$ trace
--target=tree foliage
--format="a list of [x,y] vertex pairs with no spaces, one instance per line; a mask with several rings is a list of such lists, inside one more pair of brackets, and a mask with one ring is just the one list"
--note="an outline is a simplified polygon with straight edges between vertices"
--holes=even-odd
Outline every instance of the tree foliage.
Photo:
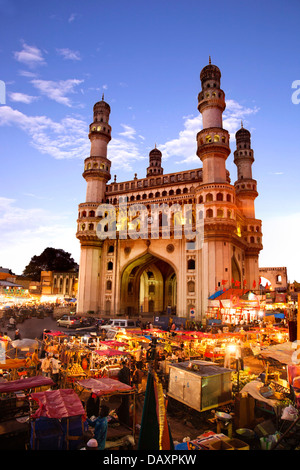
[[29,277],[33,280],[40,281],[40,277],[41,271],[67,271],[78,268],[77,264],[72,257],[70,253],[66,252],[62,249],[57,249],[48,247],[38,256],[36,255],[32,257],[30,262],[25,268],[22,275]]

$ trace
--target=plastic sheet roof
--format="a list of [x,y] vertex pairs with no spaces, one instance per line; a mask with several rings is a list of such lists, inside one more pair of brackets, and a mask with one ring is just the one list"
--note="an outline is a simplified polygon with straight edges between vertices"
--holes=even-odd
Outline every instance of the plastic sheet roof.
[[15,392],[20,390],[24,390],[48,385],[50,386],[54,385],[54,383],[52,379],[39,375],[39,376],[22,379],[11,381],[4,383],[0,383],[0,393],[4,393]]
[[78,396],[73,389],[61,389],[57,390],[50,390],[43,392],[32,393],[30,397],[38,403],[38,410],[34,413],[33,417],[36,418],[43,417],[59,419],[74,416],[85,415],[85,411],[81,402]]
[[90,379],[85,379],[77,381],[77,384],[84,388],[89,390],[99,396],[125,392],[130,392],[134,390],[132,387],[119,381],[119,380],[108,378],[103,378],[99,379],[89,378]]

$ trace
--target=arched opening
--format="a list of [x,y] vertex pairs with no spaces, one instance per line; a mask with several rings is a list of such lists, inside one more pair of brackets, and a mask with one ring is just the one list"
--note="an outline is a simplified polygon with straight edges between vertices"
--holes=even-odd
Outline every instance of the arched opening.
[[125,315],[132,316],[143,315],[149,313],[159,315],[170,313],[176,314],[177,292],[177,287],[176,274],[173,267],[167,262],[149,253],[147,253],[126,266],[121,276],[121,290],[120,301],[121,309],[120,313]]

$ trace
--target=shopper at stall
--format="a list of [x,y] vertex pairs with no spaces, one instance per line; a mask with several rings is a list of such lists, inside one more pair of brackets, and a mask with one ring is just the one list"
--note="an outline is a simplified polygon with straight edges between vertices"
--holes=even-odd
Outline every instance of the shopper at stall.
[[137,364],[135,364],[133,373],[132,378],[132,382],[134,387],[136,388],[138,393],[140,393],[142,390],[142,379],[144,374],[143,373],[139,365]]
[[32,354],[31,359],[32,368],[33,366],[35,369],[35,373],[37,373],[37,370],[40,368],[41,362],[38,356],[38,350],[35,350]]
[[41,371],[43,376],[46,377],[50,377],[51,370],[50,365],[50,359],[48,355],[46,355],[41,361]]
[[11,342],[11,338],[8,336],[7,332],[4,332],[4,334],[1,339],[2,340],[5,351],[7,351],[8,347]]
[[99,397],[93,393],[91,393],[86,403],[86,413],[88,418],[90,418],[93,416],[97,416],[99,412]]
[[122,361],[122,367],[119,372],[118,375],[118,377],[119,381],[128,385],[130,385],[130,370],[127,366],[125,361]]
[[55,383],[56,388],[58,388],[59,376],[61,364],[59,360],[58,361],[59,355],[55,353],[54,357],[51,357],[50,362],[51,377],[52,379]]
[[100,408],[100,413],[99,417],[94,420],[92,420],[88,418],[87,421],[88,425],[94,428],[94,438],[97,440],[98,444],[98,450],[104,450],[105,448],[106,438],[107,434],[108,422],[107,418],[109,413],[109,407],[103,404]]
[[243,360],[244,354],[243,347],[241,342],[240,339],[237,343],[236,348],[236,357],[235,355],[236,361],[236,370],[244,370],[244,358]]

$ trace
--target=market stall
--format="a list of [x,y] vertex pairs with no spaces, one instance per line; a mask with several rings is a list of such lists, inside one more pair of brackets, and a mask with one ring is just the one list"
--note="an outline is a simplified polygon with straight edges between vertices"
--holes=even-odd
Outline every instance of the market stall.
[[[79,397],[86,398],[87,395],[93,394],[100,398],[99,403],[99,408],[104,401],[111,408],[116,406],[121,399],[121,404],[116,413],[113,412],[110,416],[108,422],[108,428],[105,448],[118,448],[125,444],[127,444],[130,436],[134,439],[136,414],[135,409],[136,405],[135,398],[135,389],[132,387],[117,380],[107,377],[98,379],[90,378],[83,380],[78,380],[76,383],[76,389]],[[118,413],[122,406],[126,406],[130,419],[129,425],[124,422]],[[118,422],[116,422],[116,414],[118,417]]]
[[90,373],[95,377],[101,377],[105,376],[110,377],[114,377],[116,378],[121,368],[121,362],[126,358],[127,360],[129,355],[130,356],[129,352],[121,351],[117,349],[109,348],[104,348],[92,352],[90,364],[91,364]]
[[51,379],[41,376],[27,378],[0,383],[0,449],[6,449],[8,445],[10,449],[9,437],[14,436],[16,437],[15,449],[18,449],[19,445],[23,450],[28,440],[29,432],[28,420],[30,413],[30,402],[28,394],[32,391],[43,390],[51,387],[54,383]]
[[62,389],[58,390],[52,390],[41,392],[31,394],[31,399],[37,404],[37,408],[31,417],[31,431],[30,444],[32,450],[75,450],[80,448],[84,443],[84,431],[85,411],[77,394],[72,389]]

